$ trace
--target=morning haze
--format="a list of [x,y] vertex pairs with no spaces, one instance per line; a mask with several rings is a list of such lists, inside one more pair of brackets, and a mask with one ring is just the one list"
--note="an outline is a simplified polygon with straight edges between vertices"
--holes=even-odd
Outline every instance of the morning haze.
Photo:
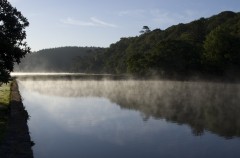
[[[232,158],[239,157],[240,135],[240,38],[240,2],[234,0],[192,1],[162,0],[118,1],[76,0],[62,1],[0,0],[0,76],[0,119],[2,123],[0,127],[0,157],[17,157],[22,156],[40,158],[56,157],[61,158],[69,157],[73,158],[78,157],[94,158],[99,157],[130,158],[135,157],[144,158],[175,157],[194,158]],[[15,117],[12,106],[14,101],[10,98],[8,108],[2,108],[2,96],[6,95],[5,89],[16,84],[21,97],[20,102],[25,106],[19,111],[24,111],[25,128],[30,133],[22,134],[20,129],[13,131],[9,130]],[[19,140],[23,135],[30,136],[30,141],[21,146]],[[27,155],[26,149],[32,150],[32,155]]]

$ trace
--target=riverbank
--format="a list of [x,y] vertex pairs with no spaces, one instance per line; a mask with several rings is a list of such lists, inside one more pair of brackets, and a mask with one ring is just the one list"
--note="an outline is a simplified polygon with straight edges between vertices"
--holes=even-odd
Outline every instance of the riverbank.
[[11,82],[7,84],[0,84],[0,145],[4,137],[6,129],[9,111],[10,96],[11,92],[11,83],[13,82]]
[[33,152],[31,148],[33,143],[32,142],[30,138],[29,131],[27,123],[27,121],[29,117],[27,112],[24,107],[22,103],[22,101],[18,88],[17,82],[13,81],[11,88],[11,98],[9,107],[10,109],[8,121],[5,138],[0,146],[0,157],[7,158],[33,158]]

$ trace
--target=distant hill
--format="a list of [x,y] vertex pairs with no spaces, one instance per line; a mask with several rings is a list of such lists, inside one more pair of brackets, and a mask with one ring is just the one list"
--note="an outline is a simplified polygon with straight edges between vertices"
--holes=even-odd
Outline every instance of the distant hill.
[[[128,74],[132,74],[144,76],[155,75],[171,77],[202,75],[214,75],[221,76],[230,75],[235,76],[240,74],[240,13],[225,11],[221,13],[208,18],[201,18],[186,24],[180,24],[172,26],[164,30],[158,29],[152,30],[142,30],[139,36],[133,37],[121,38],[118,42],[111,44],[109,48],[67,47],[43,50],[34,53],[26,57],[20,65],[20,70],[25,71],[61,71],[82,72],[99,73]],[[149,28],[146,25],[143,29]]]
[[36,72],[73,72],[74,68],[74,61],[78,59],[79,58],[91,55],[93,52],[97,52],[102,50],[104,48],[90,47],[58,47],[60,48],[55,48],[45,49],[29,54],[24,58],[20,64],[15,66],[15,71]]

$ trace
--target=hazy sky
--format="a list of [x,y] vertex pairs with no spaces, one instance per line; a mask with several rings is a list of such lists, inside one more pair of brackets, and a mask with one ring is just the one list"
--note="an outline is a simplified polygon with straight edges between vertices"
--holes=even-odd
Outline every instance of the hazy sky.
[[34,52],[35,51],[40,49],[64,46],[94,46],[107,47],[112,43],[114,43],[122,37],[138,36],[142,26],[146,25],[153,29],[159,28],[164,29],[172,25],[180,23],[186,23],[201,17],[207,17],[228,10],[239,12],[240,10],[240,0],[9,0],[13,6],[17,8],[29,20],[30,25],[27,29],[27,42]]

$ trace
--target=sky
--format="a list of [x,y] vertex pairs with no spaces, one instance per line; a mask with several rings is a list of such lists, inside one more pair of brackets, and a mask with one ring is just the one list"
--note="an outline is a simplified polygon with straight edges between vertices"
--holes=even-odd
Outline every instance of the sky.
[[10,3],[27,18],[30,24],[26,30],[27,32],[27,38],[26,40],[32,51],[36,51],[41,49],[68,46],[87,46],[108,47],[113,43],[117,42],[123,37],[133,37],[138,35],[143,26],[148,26],[152,30],[159,28],[163,30],[173,25],[176,25],[180,23],[187,23],[202,17],[209,17],[224,11],[229,11],[240,12],[240,0],[9,0]]

